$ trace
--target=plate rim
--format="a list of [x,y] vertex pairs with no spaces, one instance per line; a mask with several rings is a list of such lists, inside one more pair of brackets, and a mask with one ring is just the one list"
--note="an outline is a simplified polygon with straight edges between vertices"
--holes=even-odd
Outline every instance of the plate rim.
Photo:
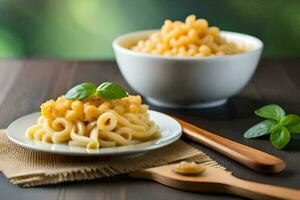
[[[126,155],[130,155],[142,153],[145,153],[153,150],[162,148],[171,144],[178,140],[181,136],[183,132],[183,130],[181,124],[176,120],[164,113],[157,111],[152,110],[148,110],[148,112],[158,114],[168,118],[173,121],[177,124],[179,129],[175,131],[175,135],[165,142],[160,144],[134,149],[129,149],[125,151],[121,151],[113,153],[114,152],[79,152],[67,150],[58,150],[60,151],[50,149],[42,148],[37,147],[39,146],[24,143],[24,142],[20,141],[15,138],[10,134],[9,133],[11,128],[15,126],[15,124],[27,117],[31,115],[40,114],[40,112],[34,112],[23,116],[13,121],[7,128],[5,132],[6,135],[10,141],[24,148],[32,150],[38,152],[44,152],[54,154],[73,156],[111,156]],[[87,148],[81,147],[85,150]],[[115,148],[121,148],[119,147],[112,147]],[[125,146],[120,146],[123,147],[127,147]],[[25,131],[24,129],[24,133],[25,135]],[[143,143],[138,143],[141,144]]]

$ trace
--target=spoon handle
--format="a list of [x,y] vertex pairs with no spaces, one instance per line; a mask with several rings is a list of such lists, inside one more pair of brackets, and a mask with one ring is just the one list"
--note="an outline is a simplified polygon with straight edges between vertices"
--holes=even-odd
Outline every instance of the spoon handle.
[[244,180],[234,177],[232,178],[234,179],[230,179],[230,183],[227,183],[232,187],[227,187],[228,191],[226,192],[230,193],[249,198],[253,199],[268,200],[276,199],[285,200],[287,199],[292,200],[298,200],[300,196],[300,191],[294,189],[277,186],[259,183]]
[[180,123],[183,128],[184,136],[213,149],[228,157],[229,157],[238,162],[256,171],[267,173],[277,173],[281,171],[285,168],[285,162],[279,158],[274,156],[258,150],[236,142],[230,140],[195,126],[189,123],[174,117],[172,117]]

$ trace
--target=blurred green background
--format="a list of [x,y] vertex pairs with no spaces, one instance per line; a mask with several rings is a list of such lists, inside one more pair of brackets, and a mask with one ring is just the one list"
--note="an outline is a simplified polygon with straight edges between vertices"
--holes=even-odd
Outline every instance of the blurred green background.
[[216,25],[222,29],[246,33],[259,37],[265,44],[264,57],[271,58],[300,58],[300,0],[295,0],[0,0],[0,58],[28,57],[58,58],[69,59],[110,59],[114,57],[111,45],[112,39],[121,34],[137,30],[159,28],[165,19],[182,20],[189,14],[195,14],[199,17],[207,19],[211,25]]

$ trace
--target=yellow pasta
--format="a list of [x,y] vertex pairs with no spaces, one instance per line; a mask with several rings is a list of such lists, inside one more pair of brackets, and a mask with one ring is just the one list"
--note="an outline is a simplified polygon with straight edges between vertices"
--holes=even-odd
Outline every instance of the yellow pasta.
[[150,35],[147,39],[138,41],[131,49],[134,51],[165,56],[175,56],[198,57],[202,57],[215,56],[235,54],[243,52],[247,50],[243,47],[239,47],[235,44],[227,41],[221,36],[219,27],[210,26],[209,28],[208,23],[205,19],[196,19],[196,15],[189,15],[185,20],[185,22],[178,21],[174,21],[166,20],[160,31],[154,33]]
[[115,113],[111,112],[112,111],[108,111],[100,115],[98,119],[97,120],[97,127],[101,130],[113,130],[116,126],[118,122],[118,120]]
[[104,100],[99,97],[94,97],[83,100],[72,100],[66,99],[63,95],[55,100],[49,100],[41,105],[41,115],[36,124],[28,128],[25,134],[28,138],[46,143],[65,143],[72,146],[79,146],[93,149],[109,147],[122,146],[137,142],[142,142],[155,139],[160,137],[159,128],[154,122],[149,119],[148,106],[143,104],[140,96],[130,96],[119,99],[111,100]]
[[[87,146],[90,141],[90,138],[85,136],[86,128],[83,122],[82,121],[78,121],[75,128],[74,126],[70,133],[70,138],[74,141],[76,141],[76,144],[79,146]],[[72,142],[70,143],[69,141],[69,144],[72,144]]]

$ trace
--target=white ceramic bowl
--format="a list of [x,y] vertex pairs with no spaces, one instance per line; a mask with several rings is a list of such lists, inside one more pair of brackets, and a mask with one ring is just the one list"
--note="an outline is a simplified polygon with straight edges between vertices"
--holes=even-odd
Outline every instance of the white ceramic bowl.
[[147,100],[156,105],[167,107],[210,107],[219,105],[225,103],[227,99],[240,91],[248,82],[251,78],[259,61],[263,47],[263,42],[254,37],[244,34],[224,31],[220,34],[228,40],[240,45],[245,46],[251,50],[244,53],[232,55],[205,57],[184,57],[160,56],[136,52],[129,49],[132,46],[139,40],[144,39],[157,30],[150,30],[131,33],[120,36],[113,41],[113,46],[115,53],[117,62],[121,72],[132,88],[147,98]]

